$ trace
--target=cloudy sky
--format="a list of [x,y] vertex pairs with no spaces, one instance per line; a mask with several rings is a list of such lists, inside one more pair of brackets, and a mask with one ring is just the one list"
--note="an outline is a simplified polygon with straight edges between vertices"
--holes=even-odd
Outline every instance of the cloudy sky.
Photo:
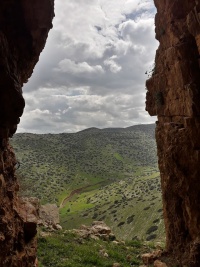
[[18,132],[46,133],[75,132],[90,127],[126,127],[136,124],[155,122],[155,118],[151,118],[145,111],[145,81],[148,77],[144,73],[151,69],[154,61],[155,51],[158,45],[154,38],[154,16],[156,11],[152,0],[55,0],[55,10],[54,27],[51,31],[45,48],[35,69],[33,75],[23,89],[26,106],[21,122],[18,128]]

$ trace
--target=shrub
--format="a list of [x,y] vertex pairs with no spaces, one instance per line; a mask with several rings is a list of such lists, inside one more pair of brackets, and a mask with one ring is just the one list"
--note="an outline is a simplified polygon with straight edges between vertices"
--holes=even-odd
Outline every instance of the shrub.
[[92,219],[96,219],[98,216],[97,212],[96,214],[95,212],[92,218]]
[[150,234],[158,229],[158,226],[154,225],[155,226],[151,226],[147,231],[146,234]]
[[135,216],[136,215],[131,215],[131,216],[127,218],[127,224],[131,224],[129,223],[133,222],[133,220]]
[[121,221],[123,222],[121,222],[116,226],[119,227],[125,224],[125,222]]
[[146,239],[148,241],[155,239],[157,236],[156,234],[151,234],[153,235],[149,235]]

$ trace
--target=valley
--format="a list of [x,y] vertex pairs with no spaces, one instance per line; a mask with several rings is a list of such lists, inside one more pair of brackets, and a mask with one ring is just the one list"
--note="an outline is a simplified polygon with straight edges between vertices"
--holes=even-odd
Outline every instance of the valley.
[[155,125],[139,125],[126,128],[118,128],[102,129],[92,128],[76,133],[49,134],[41,135],[24,133],[15,135],[12,141],[20,167],[17,172],[21,185],[21,193],[24,196],[35,196],[39,198],[42,204],[49,203],[56,203],[60,208],[60,212],[61,224],[64,229],[78,228],[81,224],[89,224],[95,220],[103,220],[110,226],[117,237],[123,240],[141,239],[149,241],[156,240],[163,240],[164,232],[163,223],[159,173],[157,165],[156,148],[154,133]]

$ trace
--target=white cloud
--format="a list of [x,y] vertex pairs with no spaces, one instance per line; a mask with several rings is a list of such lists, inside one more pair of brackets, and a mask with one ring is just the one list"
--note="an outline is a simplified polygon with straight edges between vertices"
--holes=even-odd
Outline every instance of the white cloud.
[[143,18],[145,19],[141,19],[138,21],[129,20],[124,22],[120,25],[120,32],[123,39],[126,40],[130,41],[134,44],[136,44],[140,45],[144,47],[149,46],[149,40],[153,40],[151,39],[154,38],[154,33],[152,30],[152,26],[154,22],[154,19],[152,18]]
[[94,72],[100,73],[104,72],[103,68],[99,65],[92,66],[90,65],[86,62],[79,62],[77,63],[69,59],[64,59],[60,61],[58,65],[60,67],[54,70],[59,71],[73,74],[90,73],[96,73]]
[[41,55],[40,60],[29,82],[24,88],[24,94],[26,102],[25,112],[18,129],[22,131],[41,132],[70,132],[93,126],[100,127],[111,127],[128,126],[138,123],[153,122],[145,111],[145,73],[153,63],[157,43],[154,37],[154,16],[155,10],[152,0],[65,0],[55,0],[56,16],[54,20],[54,27],[49,36],[46,47]]
[[52,113],[48,110],[43,110],[36,108],[38,109],[32,110],[31,109],[30,114],[35,115],[49,114]]
[[110,71],[114,73],[118,73],[122,68],[121,66],[114,61],[114,59],[117,59],[117,56],[115,55],[111,57],[105,60],[104,59],[104,64],[105,66],[109,66]]

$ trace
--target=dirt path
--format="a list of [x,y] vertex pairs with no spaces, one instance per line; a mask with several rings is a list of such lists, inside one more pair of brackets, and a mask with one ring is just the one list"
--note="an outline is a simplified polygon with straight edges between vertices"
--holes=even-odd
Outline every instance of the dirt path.
[[89,187],[93,185],[89,185],[84,187],[83,187],[73,190],[68,196],[63,199],[60,205],[60,208],[64,207],[67,201],[68,201],[76,194],[80,194],[83,190],[84,189],[88,188]]
[[80,188],[74,190],[67,196],[63,199],[60,205],[60,208],[64,207],[67,202],[76,194],[80,194],[83,190],[88,188],[92,186],[94,186],[105,182],[103,181],[95,184],[91,184]]

